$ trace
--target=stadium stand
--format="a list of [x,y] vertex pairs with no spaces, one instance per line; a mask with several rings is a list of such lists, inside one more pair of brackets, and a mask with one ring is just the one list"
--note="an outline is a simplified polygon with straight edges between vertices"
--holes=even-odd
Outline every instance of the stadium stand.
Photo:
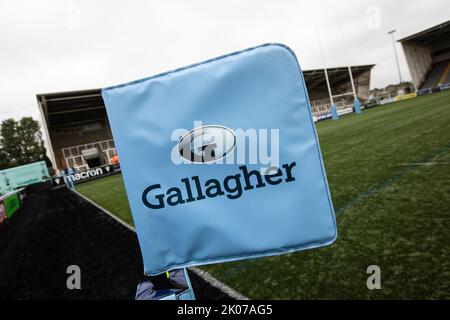
[[[325,119],[331,117],[331,113],[330,109],[331,103],[325,79],[325,74],[323,69],[317,69],[313,70],[305,70],[303,73],[308,91],[313,116],[315,120]],[[345,114],[353,111],[353,94],[347,95],[345,93],[351,93],[352,91],[348,69],[347,67],[338,67],[334,68],[328,68],[327,71],[333,96],[335,96],[334,101],[339,114]],[[351,66],[351,70],[354,80],[356,92],[359,100],[363,103],[367,101],[369,97],[369,93],[371,70],[375,65],[370,65]]]
[[402,39],[398,40],[402,45],[411,74],[414,86],[418,93],[425,93],[442,90],[450,87],[450,21],[440,24]]
[[439,80],[439,83],[442,84],[449,84],[450,82],[450,61],[447,61],[447,64],[444,71]]

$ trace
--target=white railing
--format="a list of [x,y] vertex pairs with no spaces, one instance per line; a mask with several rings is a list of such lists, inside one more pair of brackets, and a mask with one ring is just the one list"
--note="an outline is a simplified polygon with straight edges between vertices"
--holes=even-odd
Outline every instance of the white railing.
[[108,163],[106,164],[111,164],[111,160],[116,154],[116,150],[115,145],[113,139],[109,139],[107,140],[97,141],[95,142],[79,145],[63,148],[62,151],[63,157],[66,163],[67,167],[72,167],[77,170],[83,171],[88,169],[89,167],[87,163],[83,157],[81,151],[86,149],[97,148],[103,154],[104,160]]

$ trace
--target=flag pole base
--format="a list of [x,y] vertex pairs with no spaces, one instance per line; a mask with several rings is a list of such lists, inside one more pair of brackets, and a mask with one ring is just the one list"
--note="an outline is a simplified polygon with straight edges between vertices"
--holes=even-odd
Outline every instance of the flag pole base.
[[361,106],[361,104],[359,100],[357,99],[355,99],[353,104],[354,106],[354,112],[358,114],[362,113]]
[[337,111],[337,109],[335,105],[333,104],[331,107],[331,112],[333,121],[334,120],[338,120],[339,118]]

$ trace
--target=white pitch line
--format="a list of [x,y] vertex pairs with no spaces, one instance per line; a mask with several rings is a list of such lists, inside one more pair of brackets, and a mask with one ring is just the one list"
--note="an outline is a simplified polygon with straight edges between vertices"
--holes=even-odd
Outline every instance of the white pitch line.
[[212,286],[217,288],[223,292],[224,292],[229,296],[237,300],[249,300],[249,298],[243,295],[225,284],[221,282],[215,278],[209,273],[196,267],[192,267],[188,269],[192,270],[196,275],[197,275],[207,282]]
[[[217,279],[207,272],[196,267],[187,268],[208,283],[212,286],[218,289],[234,299],[239,300],[249,300],[249,298],[243,295],[222,282]],[[109,211],[102,207],[83,195],[79,192],[75,190],[68,188],[70,190],[111,217],[122,225],[130,230],[136,234],[135,228],[130,225],[113,214]]]
[[422,163],[403,163],[398,165],[403,166],[422,166],[439,165],[449,165],[450,163],[450,162],[424,162]]
[[127,228],[134,232],[136,232],[135,228],[131,226],[127,223],[116,216],[104,208],[94,202],[77,191],[69,188],[68,189],[72,191],[79,196],[96,207],[102,211],[103,211],[108,215]]

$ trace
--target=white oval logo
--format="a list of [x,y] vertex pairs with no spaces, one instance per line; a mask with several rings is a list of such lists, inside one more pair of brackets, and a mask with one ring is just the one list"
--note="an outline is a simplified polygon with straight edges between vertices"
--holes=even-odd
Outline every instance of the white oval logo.
[[198,163],[206,163],[216,161],[223,158],[233,150],[236,144],[236,137],[232,130],[223,126],[213,125],[207,125],[191,130],[181,138],[178,144],[178,151],[181,157],[191,162]]

